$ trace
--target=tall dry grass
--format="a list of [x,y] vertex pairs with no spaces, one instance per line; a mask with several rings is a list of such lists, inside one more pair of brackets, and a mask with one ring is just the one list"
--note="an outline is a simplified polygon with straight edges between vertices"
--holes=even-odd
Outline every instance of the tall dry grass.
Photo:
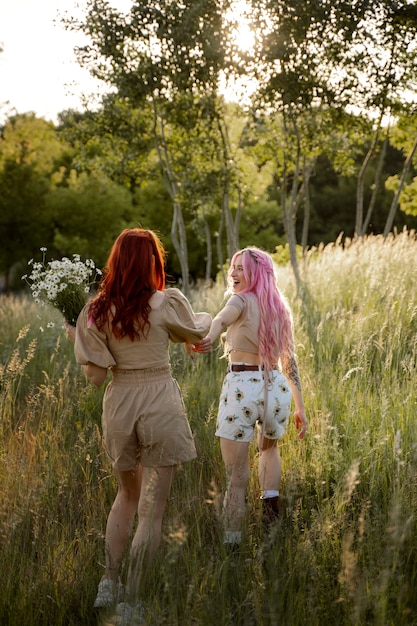
[[[175,626],[218,626],[358,624],[417,625],[416,572],[417,435],[416,416],[417,245],[413,233],[403,233],[385,241],[378,237],[324,247],[310,252],[303,267],[304,287],[297,298],[290,269],[279,267],[279,283],[293,305],[299,364],[310,425],[308,437],[300,443],[292,423],[280,445],[283,462],[282,517],[269,534],[262,533],[256,477],[257,452],[251,451],[253,470],[248,495],[244,547],[234,560],[227,559],[222,546],[219,518],[225,476],[214,432],[217,402],[225,366],[218,352],[189,361],[180,346],[172,346],[173,370],[181,385],[200,456],[178,471],[168,504],[162,549],[143,593],[149,609],[149,624]],[[1,550],[0,623],[14,625],[85,625],[103,623],[90,610],[103,569],[103,536],[107,514],[115,492],[114,478],[101,446],[100,419],[102,392],[86,383],[73,358],[73,347],[67,339],[56,311],[40,308],[24,296],[0,298],[0,499],[0,532]],[[222,285],[194,294],[195,308],[216,312],[223,298]]]

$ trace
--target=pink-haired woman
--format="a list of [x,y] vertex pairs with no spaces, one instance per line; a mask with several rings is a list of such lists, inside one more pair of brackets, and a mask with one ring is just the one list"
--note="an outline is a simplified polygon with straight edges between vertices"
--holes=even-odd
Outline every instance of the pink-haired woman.
[[[133,228],[122,231],[113,245],[97,295],[83,309],[78,319],[75,334],[75,356],[90,381],[99,386],[104,384],[109,368],[113,376],[104,393],[102,419],[104,446],[118,481],[118,491],[108,517],[105,537],[106,565],[94,605],[97,609],[108,608],[120,601],[116,608],[118,625],[142,623],[142,607],[138,599],[139,584],[161,540],[161,526],[175,466],[196,457],[196,450],[178,385],[172,377],[169,360],[169,342],[194,343],[206,335],[210,327],[211,318],[208,313],[194,313],[186,297],[177,289],[165,287],[165,251],[157,235],[151,230]],[[119,576],[122,562],[130,542],[130,564],[125,595],[120,597]],[[131,539],[136,514],[139,522]],[[74,338],[74,331],[68,330],[69,337]]]
[[213,344],[226,329],[225,348],[229,362],[221,393],[218,412],[216,434],[220,439],[221,451],[226,470],[227,486],[224,501],[224,544],[234,547],[241,542],[246,490],[249,479],[249,446],[256,434],[256,429],[260,455],[258,472],[259,476],[264,522],[268,524],[276,519],[278,512],[278,500],[281,475],[281,462],[277,441],[285,433],[293,398],[295,406],[294,419],[301,439],[308,429],[300,381],[294,350],[292,316],[288,303],[278,289],[272,259],[269,254],[255,247],[249,247],[234,253],[228,273],[229,290],[232,294],[226,305],[213,319],[210,330],[205,339],[193,346],[194,351],[201,353],[209,352]]

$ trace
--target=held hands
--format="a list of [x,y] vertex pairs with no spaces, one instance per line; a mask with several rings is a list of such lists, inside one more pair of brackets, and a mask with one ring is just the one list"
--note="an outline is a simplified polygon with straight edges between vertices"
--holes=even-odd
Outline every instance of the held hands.
[[184,348],[189,357],[193,360],[194,356],[193,352],[200,353],[210,353],[212,346],[212,340],[207,337],[201,341],[195,344],[187,343],[184,344]]
[[304,410],[302,410],[296,409],[294,413],[295,425],[297,430],[299,430],[299,431],[298,435],[299,439],[303,439],[307,431],[307,419]]
[[193,351],[199,353],[203,354],[211,352],[212,346],[212,341],[210,337],[206,336],[203,340],[199,342],[194,344],[192,347]]

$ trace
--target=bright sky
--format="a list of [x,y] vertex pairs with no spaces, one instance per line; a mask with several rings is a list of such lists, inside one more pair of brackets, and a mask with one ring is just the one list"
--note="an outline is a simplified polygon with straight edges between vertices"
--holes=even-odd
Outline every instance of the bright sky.
[[[70,108],[83,110],[82,96],[95,95],[100,87],[98,81],[93,81],[87,70],[81,68],[75,59],[74,47],[84,45],[86,41],[81,33],[66,31],[61,23],[61,17],[66,15],[76,17],[85,15],[84,0],[0,0],[0,46],[3,50],[0,54],[0,125],[12,114],[32,111],[38,116],[57,122],[57,113]],[[240,17],[240,26],[236,36],[242,48],[247,49],[252,43],[252,36],[246,23]],[[111,0],[111,5],[119,10],[128,13],[132,4],[131,0]],[[246,0],[236,0],[236,9],[241,12]]]
[[[87,95],[97,91],[97,84],[93,82],[88,72],[79,66],[73,52],[74,47],[86,43],[81,34],[65,31],[60,22],[60,15],[84,15],[82,0],[2,0],[0,4],[0,44],[4,51],[0,53],[0,124],[11,114],[33,111],[39,116],[55,122],[57,113],[68,108],[82,109],[81,99],[83,92]],[[131,5],[130,0],[112,0],[112,5],[123,11],[127,11]]]

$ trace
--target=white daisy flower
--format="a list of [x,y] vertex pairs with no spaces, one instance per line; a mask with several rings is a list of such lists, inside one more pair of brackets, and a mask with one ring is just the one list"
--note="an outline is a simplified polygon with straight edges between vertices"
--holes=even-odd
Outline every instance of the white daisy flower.
[[53,260],[46,262],[46,256],[47,248],[42,246],[43,262],[36,262],[32,258],[27,264],[32,266],[32,273],[21,277],[28,283],[35,301],[41,303],[48,303],[62,312],[68,323],[75,325],[78,315],[88,299],[92,285],[102,273],[96,268],[93,260],[88,259],[83,263],[79,254],[72,254],[73,258],[64,257],[60,260]]

